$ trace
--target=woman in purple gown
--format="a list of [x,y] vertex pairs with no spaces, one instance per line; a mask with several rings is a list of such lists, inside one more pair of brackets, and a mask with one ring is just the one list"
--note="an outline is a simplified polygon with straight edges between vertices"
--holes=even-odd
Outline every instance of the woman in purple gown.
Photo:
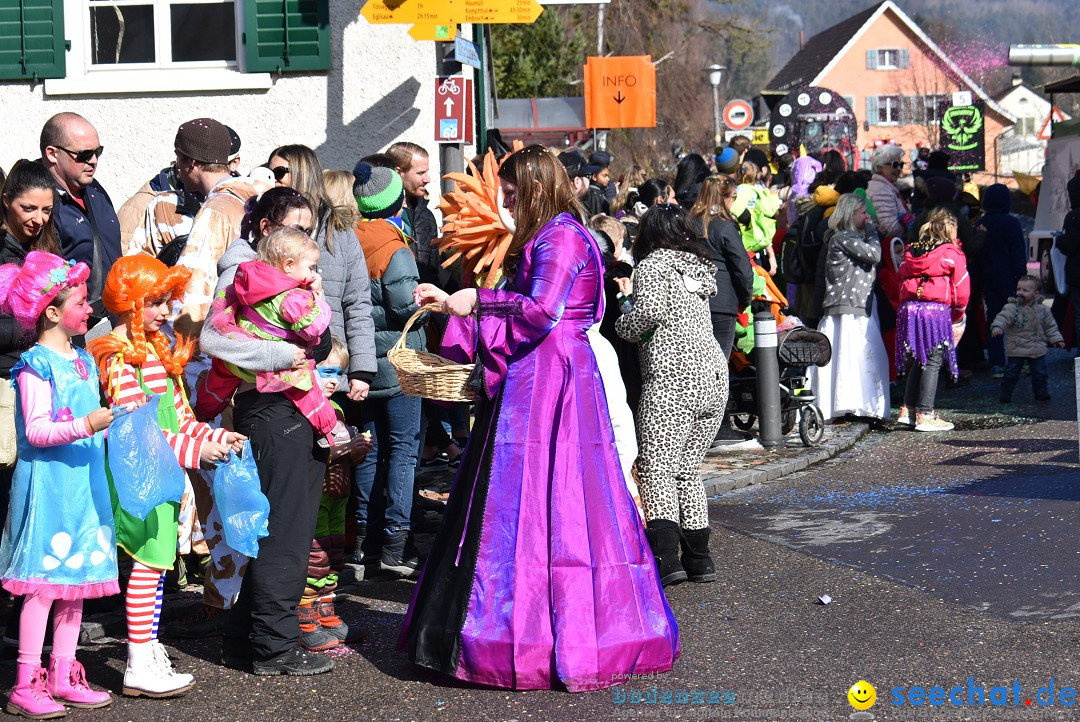
[[579,221],[582,211],[561,162],[540,146],[529,146],[509,157],[499,171],[505,206],[517,223],[505,270],[512,290],[465,289],[450,296],[428,283],[417,287],[418,302],[441,303],[452,316],[443,345],[444,356],[477,363],[477,419],[449,500],[443,525],[429,555],[405,621],[400,643],[415,663],[474,683],[517,689],[567,689],[574,692],[608,687],[628,675],[669,671],[679,651],[678,632],[631,496],[623,483],[602,382],[586,331],[603,316],[603,263],[595,240]]

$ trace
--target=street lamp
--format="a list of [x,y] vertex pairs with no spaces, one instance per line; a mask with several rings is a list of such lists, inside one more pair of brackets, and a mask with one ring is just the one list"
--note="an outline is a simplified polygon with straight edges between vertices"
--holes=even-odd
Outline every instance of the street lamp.
[[722,129],[719,100],[719,87],[722,79],[723,73],[726,67],[718,64],[713,64],[705,68],[713,93],[714,133],[714,146],[720,146],[722,137]]

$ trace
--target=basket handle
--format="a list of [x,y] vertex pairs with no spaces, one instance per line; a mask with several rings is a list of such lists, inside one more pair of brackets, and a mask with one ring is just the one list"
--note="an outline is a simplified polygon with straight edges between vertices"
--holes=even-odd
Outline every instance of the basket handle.
[[400,337],[391,349],[391,351],[404,349],[406,343],[407,335],[411,328],[420,316],[428,312],[433,311],[443,313],[443,303],[430,303],[417,309],[407,321],[404,326]]

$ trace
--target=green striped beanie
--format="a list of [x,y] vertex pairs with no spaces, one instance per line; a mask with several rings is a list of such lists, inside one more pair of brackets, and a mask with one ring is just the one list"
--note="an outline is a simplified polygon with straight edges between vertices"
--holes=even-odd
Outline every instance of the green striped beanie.
[[388,218],[397,214],[401,207],[404,197],[403,184],[399,174],[395,170],[382,167],[374,167],[367,163],[360,161],[353,170],[354,179],[353,192],[361,215],[365,218]]

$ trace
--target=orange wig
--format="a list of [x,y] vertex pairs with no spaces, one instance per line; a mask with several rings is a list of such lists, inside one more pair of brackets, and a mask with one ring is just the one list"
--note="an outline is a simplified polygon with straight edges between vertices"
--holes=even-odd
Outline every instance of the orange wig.
[[111,334],[93,340],[87,346],[101,370],[102,382],[107,382],[107,359],[123,353],[123,361],[137,367],[145,363],[148,343],[152,344],[167,373],[179,380],[194,350],[194,340],[178,336],[175,350],[170,348],[168,337],[159,330],[146,337],[142,318],[145,300],[167,297],[174,301],[182,301],[186,287],[191,277],[191,270],[183,266],[168,267],[162,262],[148,255],[140,254],[118,259],[109,271],[102,294],[102,300],[107,310],[115,315],[130,314],[127,330],[134,348],[129,348],[122,340]]

